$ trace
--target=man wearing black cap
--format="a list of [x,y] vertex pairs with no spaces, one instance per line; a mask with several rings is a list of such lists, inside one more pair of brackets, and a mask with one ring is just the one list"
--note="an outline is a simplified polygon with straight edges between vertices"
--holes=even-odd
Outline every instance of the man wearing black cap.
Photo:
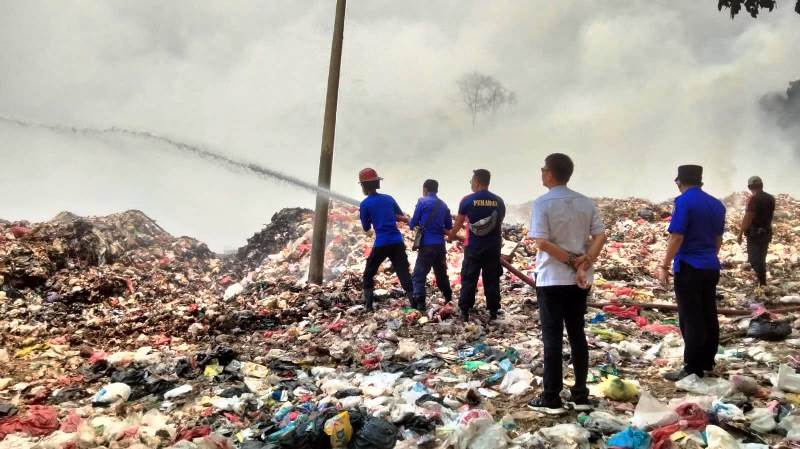
[[678,175],[675,181],[681,193],[675,200],[675,207],[668,231],[670,235],[665,256],[655,275],[665,286],[668,282],[671,263],[674,271],[674,287],[678,305],[679,324],[684,342],[684,367],[679,371],[667,373],[664,377],[668,380],[676,381],[691,374],[703,377],[704,372],[713,370],[719,339],[719,327],[716,303],[716,289],[720,274],[720,265],[718,254],[722,241],[725,219],[725,208],[722,202],[702,190],[702,166],[684,165],[678,168]]
[[763,191],[763,182],[759,176],[751,176],[748,181],[748,188],[752,194],[748,201],[745,215],[744,215],[738,236],[738,241],[741,245],[743,235],[747,235],[747,245],[748,261],[757,276],[758,284],[756,295],[760,296],[764,294],[763,288],[767,285],[767,276],[766,258],[769,244],[772,238],[772,223],[775,207],[775,197]]

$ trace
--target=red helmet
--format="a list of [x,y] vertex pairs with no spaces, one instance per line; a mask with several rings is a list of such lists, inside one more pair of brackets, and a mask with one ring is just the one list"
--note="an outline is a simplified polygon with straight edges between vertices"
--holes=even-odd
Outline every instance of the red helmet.
[[383,178],[379,177],[377,173],[374,169],[370,168],[365,168],[360,171],[358,176],[359,178],[359,183],[382,180]]

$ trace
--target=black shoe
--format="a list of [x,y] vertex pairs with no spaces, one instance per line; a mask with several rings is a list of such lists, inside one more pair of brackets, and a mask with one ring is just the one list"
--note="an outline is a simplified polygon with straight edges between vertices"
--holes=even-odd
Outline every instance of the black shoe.
[[591,400],[586,394],[581,396],[576,396],[569,401],[568,404],[573,410],[580,412],[587,412],[591,411],[595,409],[597,405],[595,401]]
[[494,310],[490,310],[489,313],[489,317],[490,321],[493,321],[497,319],[498,317],[498,311]]
[[374,310],[373,304],[374,300],[374,294],[372,290],[364,290],[362,296],[363,294],[363,298],[366,311],[371,312],[375,311]]
[[470,321],[469,320],[469,311],[462,309],[460,309],[460,317],[461,321],[466,322]]
[[533,410],[550,415],[560,415],[566,413],[567,411],[563,406],[561,399],[550,400],[546,400],[543,395],[536,398],[528,402],[528,407]]
[[[669,381],[676,382],[692,374],[692,373],[687,372],[685,368],[678,371],[674,371],[663,374],[664,379]],[[698,377],[703,377],[703,374],[698,374]]]

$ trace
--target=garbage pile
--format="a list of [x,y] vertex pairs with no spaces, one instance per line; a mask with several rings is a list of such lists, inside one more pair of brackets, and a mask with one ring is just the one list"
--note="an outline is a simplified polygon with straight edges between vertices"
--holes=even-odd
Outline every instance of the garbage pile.
[[[728,197],[729,223],[721,254],[725,267],[719,290],[722,341],[714,377],[690,376],[674,384],[661,379],[663,372],[680,366],[683,351],[672,292],[659,286],[650,275],[664,249],[671,206],[634,199],[599,199],[610,238],[601,256],[586,323],[590,347],[590,389],[599,406],[593,412],[548,416],[528,409],[525,404],[541,389],[542,349],[533,290],[510,272],[503,275],[503,315],[494,323],[479,309],[470,323],[459,322],[454,304],[446,304],[432,281],[430,306],[425,314],[408,307],[389,264],[376,277],[377,312],[368,315],[360,303],[361,272],[372,241],[361,229],[355,207],[335,207],[331,212],[324,285],[305,284],[309,261],[312,213],[301,209],[284,210],[234,255],[218,256],[194,239],[173,237],[138,210],[90,219],[64,213],[45,223],[0,221],[0,419],[0,449],[15,448],[378,448],[451,447],[461,449],[518,448],[733,448],[800,447],[800,322],[794,305],[800,303],[798,244],[800,202],[779,195],[774,240],[768,260],[771,275],[767,298],[756,298],[744,251],[731,232],[741,216],[742,195]],[[525,239],[525,224],[509,224],[504,228],[505,253],[516,269],[531,275],[536,251]],[[457,293],[463,247],[457,242],[447,244],[450,280]],[[567,348],[565,344],[566,385],[571,383]]]

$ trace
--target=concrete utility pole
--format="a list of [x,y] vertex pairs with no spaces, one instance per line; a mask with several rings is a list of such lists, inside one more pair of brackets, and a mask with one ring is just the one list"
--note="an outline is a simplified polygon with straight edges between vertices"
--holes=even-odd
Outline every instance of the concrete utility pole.
[[[337,0],[334,28],[329,68],[322,140],[318,179],[318,186],[326,189],[330,189],[333,156],[339,80],[341,61],[344,20],[346,0]],[[324,257],[325,251],[327,227],[330,198],[324,194],[318,193],[316,197],[316,202],[308,282],[321,285],[323,278]]]

